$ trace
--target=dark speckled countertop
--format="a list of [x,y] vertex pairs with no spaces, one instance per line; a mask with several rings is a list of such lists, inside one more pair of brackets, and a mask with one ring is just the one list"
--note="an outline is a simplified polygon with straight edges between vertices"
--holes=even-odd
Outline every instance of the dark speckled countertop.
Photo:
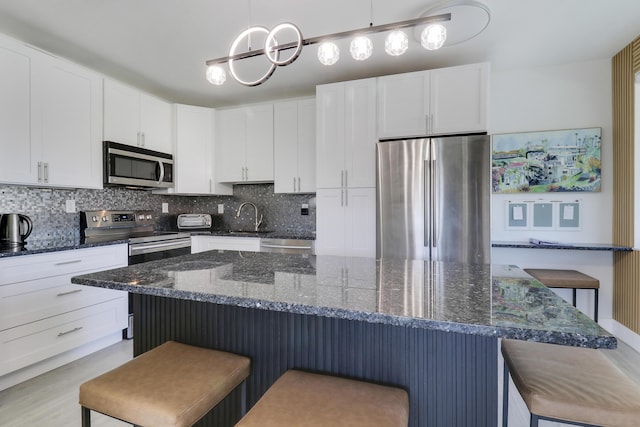
[[597,348],[616,348],[616,339],[589,318],[515,266],[487,265],[473,265],[415,260],[403,260],[326,256],[310,256],[263,253],[210,251],[74,277],[72,283],[167,297],[262,309],[448,331]]
[[497,248],[514,248],[537,249],[553,249],[576,250],[599,251],[632,251],[631,247],[610,244],[588,243],[572,243],[552,242],[542,243],[520,242],[498,241],[492,241],[492,247]]

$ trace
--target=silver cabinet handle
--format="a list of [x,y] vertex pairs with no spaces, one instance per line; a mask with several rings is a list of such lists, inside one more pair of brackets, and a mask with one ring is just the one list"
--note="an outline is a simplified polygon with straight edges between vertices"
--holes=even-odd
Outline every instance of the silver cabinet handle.
[[345,170],[344,175],[345,177],[344,182],[345,180],[344,186],[347,187],[348,187],[348,170]]
[[44,167],[43,165],[44,173],[44,183],[48,183],[49,181],[49,167],[48,162],[44,162]]
[[300,177],[297,178],[298,186],[298,190],[296,191],[300,192],[301,190]]
[[73,294],[82,292],[84,290],[82,289],[75,289],[75,290],[59,293],[58,292],[57,297],[59,297]]
[[141,146],[141,133],[139,132],[137,132],[137,143],[136,141],[137,146]]
[[296,192],[296,179],[297,178],[293,177],[293,191]]
[[76,332],[84,328],[80,326],[81,327],[76,327],[73,329],[63,332],[58,333],[58,335],[56,336],[61,337],[70,334],[74,332]]
[[76,259],[78,260],[63,261],[63,262],[56,263],[53,265],[57,266],[60,266],[65,265],[79,263],[83,261],[80,259]]
[[141,132],[141,135],[142,147],[145,147],[146,145],[146,136],[144,132]]
[[341,187],[344,187],[344,170],[341,170]]
[[345,202],[344,206],[347,207],[348,207],[348,188],[345,188],[344,193],[345,191]]
[[37,162],[37,167],[38,169],[37,176],[38,174],[37,178],[38,182],[42,182],[42,169],[43,165],[42,162]]

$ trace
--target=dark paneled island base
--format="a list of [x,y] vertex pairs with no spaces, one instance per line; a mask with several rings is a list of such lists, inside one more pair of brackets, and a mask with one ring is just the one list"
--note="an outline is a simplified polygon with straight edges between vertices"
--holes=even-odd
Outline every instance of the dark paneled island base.
[[[343,319],[217,304],[133,293],[134,325],[134,354],[138,355],[169,340],[246,355],[252,359],[251,373],[248,379],[248,405],[252,406],[282,373],[291,368],[326,373],[401,387],[408,391],[410,399],[410,427],[436,426],[495,427],[497,423],[498,403],[497,338],[485,336]],[[239,418],[239,393],[235,391],[197,426],[232,426]]]

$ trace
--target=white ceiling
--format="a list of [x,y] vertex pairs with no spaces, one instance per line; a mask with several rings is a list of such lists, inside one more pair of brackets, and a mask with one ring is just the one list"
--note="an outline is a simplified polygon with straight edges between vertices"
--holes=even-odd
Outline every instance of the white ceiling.
[[[295,23],[306,38],[369,26],[371,0],[38,0],[0,0],[0,31],[139,87],[173,102],[216,107],[313,94],[317,84],[490,60],[493,70],[531,67],[610,58],[640,34],[640,0],[480,0],[491,9],[491,22],[483,33],[470,41],[432,52],[421,49],[413,39],[408,53],[395,59],[378,50],[367,62],[356,62],[348,56],[346,43],[342,47],[342,59],[332,67],[322,66],[315,58],[316,50],[314,46],[305,47],[299,59],[289,66],[278,68],[272,78],[260,86],[249,88],[228,79],[224,86],[218,87],[209,84],[204,77],[206,59],[226,56],[231,42],[249,24],[271,27],[286,21]],[[374,26],[414,18],[440,0],[372,0]],[[266,67],[266,58],[247,60],[261,71]]]

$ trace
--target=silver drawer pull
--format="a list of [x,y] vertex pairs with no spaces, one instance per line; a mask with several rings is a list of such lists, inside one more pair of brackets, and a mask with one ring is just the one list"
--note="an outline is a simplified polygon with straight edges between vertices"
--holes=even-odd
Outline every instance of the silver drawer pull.
[[58,337],[61,337],[71,333],[76,332],[84,328],[80,326],[81,327],[75,327],[74,329],[64,332],[60,332],[58,335]]
[[59,293],[58,292],[57,297],[73,294],[78,293],[83,291],[83,289],[75,289],[75,290]]
[[73,264],[82,262],[82,260],[80,259],[76,260],[75,260],[60,262],[53,265],[58,266],[64,265]]

